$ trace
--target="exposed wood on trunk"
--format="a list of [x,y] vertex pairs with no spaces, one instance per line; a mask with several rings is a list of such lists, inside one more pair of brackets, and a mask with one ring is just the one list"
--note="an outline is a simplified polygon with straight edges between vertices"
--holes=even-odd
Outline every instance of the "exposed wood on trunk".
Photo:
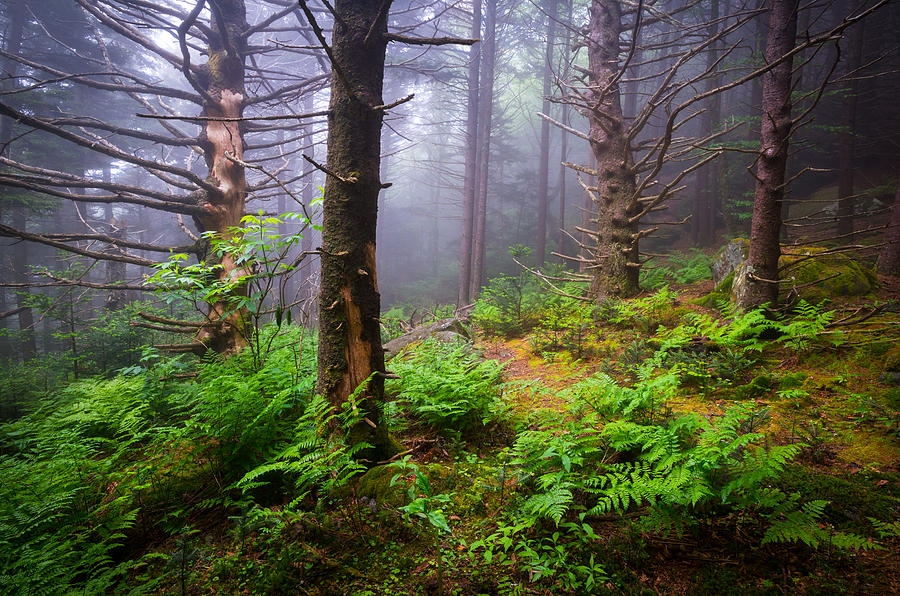
[[[244,32],[248,29],[244,0],[210,0],[210,6],[218,17],[211,19],[212,31],[209,37],[208,58],[198,82],[204,91],[203,117],[241,119],[247,95],[244,86],[244,54],[246,50]],[[228,239],[231,229],[240,227],[248,188],[243,165],[244,146],[242,121],[204,120],[200,141],[209,172],[208,180],[215,186],[215,190],[207,192],[202,203],[204,213],[194,217],[199,231],[215,231],[222,239]],[[246,345],[248,331],[246,310],[224,301],[210,305],[209,320],[223,320],[226,324],[203,328],[195,339],[208,348],[220,353],[234,353]],[[226,254],[220,260],[219,280],[237,279],[248,273],[236,265],[234,256]],[[234,292],[243,296],[247,288],[237,287]],[[206,259],[212,265],[216,257],[211,254]]]
[[[375,258],[378,198],[381,187],[380,172],[381,131],[384,110],[374,108],[384,104],[382,92],[387,30],[386,15],[381,14],[382,0],[338,0],[333,7],[346,25],[335,27],[331,48],[335,65],[344,75],[332,78],[328,140],[327,169],[341,177],[327,176],[324,189],[322,276],[319,301],[318,391],[336,408],[341,407],[353,391],[368,380],[357,404],[371,424],[361,422],[351,432],[350,442],[365,441],[372,445],[362,456],[374,463],[392,456],[386,426],[380,424],[378,405],[383,396],[384,353],[379,332],[380,298],[377,287]],[[366,39],[370,29],[374,32],[367,47]]]

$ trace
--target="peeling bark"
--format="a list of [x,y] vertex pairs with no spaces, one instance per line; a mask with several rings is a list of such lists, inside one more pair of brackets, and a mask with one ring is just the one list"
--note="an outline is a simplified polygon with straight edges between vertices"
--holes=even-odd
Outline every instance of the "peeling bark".
[[[208,52],[209,57],[199,81],[209,99],[204,100],[202,115],[219,118],[242,118],[246,95],[244,84],[244,53],[246,49],[242,33],[248,29],[244,0],[210,0],[210,8],[218,11],[222,19],[212,18]],[[194,218],[199,230],[203,232],[213,231],[225,239],[229,229],[239,227],[243,216],[248,187],[243,166],[229,159],[244,160],[243,122],[227,122],[206,120],[201,135],[200,142],[209,172],[208,181],[216,187],[216,192],[207,192],[202,203],[204,213]],[[237,309],[223,301],[210,305],[209,320],[214,321],[223,320],[225,324],[202,328],[195,339],[204,346],[219,353],[235,353],[247,344],[247,314],[245,309]],[[225,255],[220,261],[219,280],[233,279],[248,274],[235,265],[232,255]],[[211,265],[214,255],[208,255],[207,260]],[[237,288],[238,293],[246,292],[246,288]]]
[[[373,447],[360,455],[374,464],[392,452],[386,426],[380,423],[378,405],[383,397],[384,352],[379,334],[380,298],[377,287],[375,258],[378,197],[381,188],[380,173],[381,130],[384,111],[375,107],[383,105],[382,93],[387,24],[380,12],[383,0],[338,0],[334,6],[344,25],[335,27],[332,43],[333,61],[340,76],[332,76],[327,152],[327,169],[337,175],[328,175],[324,186],[322,274],[319,302],[318,390],[336,408],[341,407],[359,386],[366,384],[357,404],[367,419],[351,430],[350,442],[366,441]],[[371,28],[374,34],[365,42]]]

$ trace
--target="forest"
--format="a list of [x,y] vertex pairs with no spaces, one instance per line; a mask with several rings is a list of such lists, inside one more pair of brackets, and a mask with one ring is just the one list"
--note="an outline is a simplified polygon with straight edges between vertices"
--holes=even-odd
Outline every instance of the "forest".
[[888,0],[0,0],[0,593],[14,595],[95,594],[523,595],[590,594],[895,594],[900,592],[900,36],[900,3]]

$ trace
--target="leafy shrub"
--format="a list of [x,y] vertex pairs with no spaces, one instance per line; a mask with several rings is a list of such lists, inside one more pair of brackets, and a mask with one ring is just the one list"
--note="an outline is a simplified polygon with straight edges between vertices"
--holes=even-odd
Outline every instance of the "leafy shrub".
[[466,343],[442,343],[435,340],[426,340],[413,351],[391,361],[391,368],[401,379],[388,381],[387,389],[399,399],[407,402],[413,415],[442,430],[457,432],[474,430],[495,417],[498,411],[498,385],[502,366],[494,360],[480,360]]

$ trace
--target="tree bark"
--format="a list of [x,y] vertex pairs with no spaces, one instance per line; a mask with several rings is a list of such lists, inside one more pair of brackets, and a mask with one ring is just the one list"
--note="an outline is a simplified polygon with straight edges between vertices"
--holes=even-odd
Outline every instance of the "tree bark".
[[[210,10],[219,14],[211,17],[211,30],[207,52],[209,57],[198,82],[205,92],[202,116],[218,118],[241,118],[247,96],[244,86],[246,41],[242,34],[248,29],[244,0],[210,0]],[[208,192],[202,203],[205,213],[194,218],[200,232],[212,231],[223,239],[229,239],[235,235],[228,230],[240,227],[245,211],[245,202],[248,188],[243,166],[229,158],[244,160],[243,122],[207,120],[204,124],[200,139],[209,173],[208,179],[216,188],[216,192]],[[225,354],[237,352],[247,344],[247,334],[252,330],[248,327],[246,310],[223,301],[210,305],[209,317],[212,322],[221,320],[225,323],[202,328],[196,338],[209,349]],[[224,281],[249,274],[237,265],[233,256],[227,254],[221,257],[219,279]],[[238,287],[232,299],[246,294],[246,287]],[[206,260],[211,264],[219,259],[210,253]]]
[[[20,309],[17,316],[22,341],[20,353],[23,362],[33,358],[37,352],[33,313],[30,307],[27,288],[16,293],[16,308]],[[15,0],[10,7],[10,22],[4,50],[9,54],[19,55],[24,32],[25,14],[25,0]],[[19,242],[9,249],[12,257],[11,264],[13,281],[17,283],[25,283],[29,280],[26,272],[28,268],[28,243]],[[9,145],[12,138],[13,119],[6,117],[0,117],[0,154],[9,155]],[[25,230],[27,221],[25,205],[17,205],[11,209],[13,227]],[[11,58],[3,59],[3,76],[9,76],[14,85],[19,63]]]
[[[791,83],[792,79],[792,61],[786,59],[763,75],[761,142],[755,176],[756,180],[746,282],[744,291],[736,299],[742,308],[754,308],[766,303],[776,304],[778,296],[778,262],[780,255],[779,235],[782,221],[781,214],[792,119]],[[765,57],[767,63],[772,63],[791,51],[795,45],[798,5],[796,0],[768,0],[769,21]]]
[[[391,452],[387,428],[380,423],[378,405],[383,397],[384,354],[379,327],[380,301],[376,278],[376,239],[378,196],[381,188],[380,173],[381,132],[383,116],[382,97],[387,25],[386,14],[381,14],[382,0],[338,0],[333,7],[343,24],[335,26],[332,41],[333,67],[327,149],[327,168],[332,174],[325,178],[322,274],[319,302],[318,390],[336,408],[341,407],[358,387],[364,387],[356,405],[367,417],[351,430],[350,443],[364,441],[373,446],[360,456],[373,462],[383,459]],[[374,33],[366,43],[370,28]]]
[[[717,209],[719,160],[715,160],[700,169],[697,176],[698,182],[695,198],[694,222],[692,227],[694,244],[704,246],[712,244],[715,233],[715,218]],[[709,98],[705,111],[701,116],[701,138],[709,136],[719,124],[721,117],[722,94],[718,93]],[[707,28],[707,35],[711,38],[718,36],[719,0],[711,0],[709,18],[710,22]],[[711,45],[707,54],[707,68],[713,68],[720,50],[720,42],[716,41]],[[719,86],[720,76],[710,76],[707,82],[707,92]]]
[[475,209],[474,226],[472,276],[470,295],[473,300],[478,297],[484,280],[485,240],[490,149],[493,97],[494,70],[496,51],[495,37],[496,29],[496,0],[487,0],[487,11],[485,21],[485,31],[482,52],[482,72],[480,76],[478,130],[478,178]]
[[[538,182],[538,212],[537,233],[535,253],[535,263],[537,267],[543,267],[546,255],[547,220],[549,201],[549,164],[550,142],[550,124],[548,120],[541,118],[541,131]],[[551,80],[553,72],[553,64],[555,29],[557,13],[557,0],[547,0],[544,4],[548,17],[546,36],[542,93],[542,113],[549,116],[550,110]]]
[[[568,134],[563,132],[561,136],[559,179],[559,208],[557,238],[557,252],[562,255],[566,253],[566,192],[566,178],[567,168],[564,164],[568,161]],[[570,29],[565,29],[565,40],[562,53],[563,70],[562,75],[562,80],[568,80],[569,72],[569,53],[571,49],[571,33]],[[565,126],[569,126],[569,106],[563,102],[560,106],[560,120]],[[565,23],[570,25],[572,21],[572,12],[573,4],[572,0],[565,0],[567,7],[567,14]],[[569,264],[567,260],[561,258],[561,263],[564,267]]]
[[[464,166],[463,210],[459,264],[457,307],[464,307],[472,302],[472,270],[474,231],[474,220],[478,175],[478,130],[479,88],[481,53],[481,44],[475,44],[470,48],[468,70],[468,87]],[[473,38],[479,38],[481,34],[481,0],[473,0],[473,16],[471,32]]]
[[892,210],[892,214],[889,226],[885,233],[884,241],[885,243],[880,253],[877,265],[878,272],[887,275],[897,276],[900,275],[900,179],[897,180],[897,189]]
[[846,72],[852,78],[842,98],[841,129],[839,136],[839,167],[837,221],[837,235],[847,237],[849,242],[852,238],[854,226],[855,201],[853,197],[854,191],[854,164],[857,97],[859,93],[858,71],[862,60],[865,20],[849,30],[849,53]]
[[629,219],[638,213],[638,205],[635,199],[635,175],[624,123],[619,86],[614,80],[619,70],[619,36],[622,19],[620,0],[592,0],[590,11],[590,28],[587,42],[590,74],[589,81],[594,108],[589,113],[591,148],[596,159],[598,176],[596,194],[593,198],[598,216],[596,240],[596,261],[589,293],[597,301],[607,296],[631,296],[639,292],[638,274],[639,270],[637,232],[637,224]]

